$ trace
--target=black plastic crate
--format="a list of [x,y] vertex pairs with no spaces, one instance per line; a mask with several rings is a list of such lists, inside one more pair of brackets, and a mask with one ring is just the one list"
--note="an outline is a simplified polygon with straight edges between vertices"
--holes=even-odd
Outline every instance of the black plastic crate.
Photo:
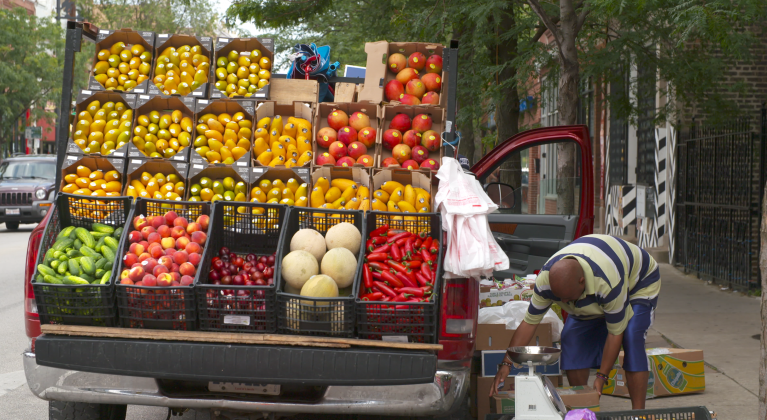
[[[114,280],[115,284],[117,307],[121,326],[125,328],[138,328],[180,330],[194,330],[196,326],[196,314],[194,286],[151,287],[119,284],[118,276],[124,269],[123,257],[131,246],[127,236],[133,229],[133,218],[139,215],[152,216],[163,215],[172,209],[180,216],[195,221],[202,213],[213,219],[211,204],[207,202],[189,202],[160,200],[137,198],[125,229],[125,235],[117,255],[120,261]],[[203,257],[208,247],[207,241],[202,253]],[[209,241],[211,231],[209,223],[208,236]]]
[[[57,197],[51,212],[51,216],[45,228],[38,253],[32,284],[41,324],[57,324],[113,327],[117,325],[114,289],[111,284],[71,285],[46,283],[37,279],[41,277],[36,266],[43,262],[46,253],[55,242],[56,238],[63,228],[70,226],[83,227],[90,230],[92,223],[97,222],[117,228],[124,226],[130,212],[131,197],[102,197],[96,202],[79,195],[60,193]],[[114,261],[112,269],[112,279],[116,277],[118,261]]]
[[276,292],[278,283],[277,268],[280,262],[275,255],[274,284],[266,286],[230,286],[208,284],[208,274],[211,268],[211,261],[218,253],[221,247],[227,247],[230,251],[244,257],[247,253],[259,256],[270,255],[277,253],[280,238],[287,214],[287,205],[216,201],[214,205],[214,213],[209,230],[217,233],[210,236],[195,280],[199,325],[200,330],[207,331],[275,333],[277,329],[277,315]]
[[290,241],[297,231],[304,228],[312,228],[324,235],[334,225],[345,222],[353,224],[360,231],[362,239],[359,252],[357,256],[358,264],[349,296],[334,298],[318,298],[304,297],[282,291],[281,264],[277,264],[275,276],[277,280],[278,332],[289,334],[353,337],[355,332],[355,323],[354,304],[359,288],[359,284],[362,272],[362,260],[364,253],[365,234],[364,212],[355,210],[332,210],[297,207],[289,207],[286,223],[277,257],[280,262],[290,251]]
[[712,418],[709,411],[706,407],[701,406],[697,407],[687,407],[669,408],[606,412],[595,412],[596,415],[599,420],[627,420],[642,419],[665,420],[711,420]]
[[[440,241],[440,249],[438,253],[435,284],[433,286],[432,302],[374,302],[364,301],[358,298],[356,302],[357,327],[359,338],[381,340],[385,337],[405,337],[408,342],[427,343],[438,343],[441,280],[443,276],[444,245],[442,239],[441,215],[437,213],[396,213],[372,211],[366,214],[366,231],[371,232],[381,226],[386,225],[393,229],[401,229],[414,233],[425,232],[434,239]],[[363,242],[371,238],[364,237]]]

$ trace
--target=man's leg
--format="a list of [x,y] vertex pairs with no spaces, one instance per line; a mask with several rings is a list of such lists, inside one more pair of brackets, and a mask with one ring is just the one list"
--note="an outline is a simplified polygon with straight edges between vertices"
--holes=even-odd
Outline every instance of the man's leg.
[[560,360],[561,369],[565,371],[570,386],[587,386],[589,375],[589,369],[598,367],[601,362],[602,352],[607,335],[605,320],[601,318],[592,320],[578,320],[571,316],[567,320],[561,334],[562,353]]
[[590,370],[588,367],[583,369],[571,369],[566,371],[567,378],[570,386],[586,386],[588,383],[588,381]]
[[635,372],[625,371],[627,385],[632,403],[632,409],[644,409],[645,407],[646,394],[649,377],[649,371],[641,371]]
[[626,373],[626,381],[632,403],[632,409],[644,409],[649,376],[649,366],[645,348],[646,332],[652,324],[653,313],[654,308],[642,304],[632,303],[633,316],[629,321],[624,333],[623,342],[624,355],[623,368]]

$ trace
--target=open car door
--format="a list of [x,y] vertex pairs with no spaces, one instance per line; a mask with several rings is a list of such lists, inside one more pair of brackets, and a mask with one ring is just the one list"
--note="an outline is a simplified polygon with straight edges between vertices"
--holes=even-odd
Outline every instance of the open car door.
[[586,126],[559,126],[526,131],[510,138],[490,152],[473,167],[472,171],[490,197],[500,208],[488,217],[491,232],[510,260],[509,270],[494,272],[495,278],[502,280],[517,275],[523,277],[540,269],[551,256],[576,238],[593,233],[593,174],[589,133]]

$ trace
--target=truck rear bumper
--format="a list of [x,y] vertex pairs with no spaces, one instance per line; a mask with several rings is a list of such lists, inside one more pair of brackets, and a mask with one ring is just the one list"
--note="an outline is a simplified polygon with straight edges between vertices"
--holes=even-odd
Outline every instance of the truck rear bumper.
[[469,377],[469,367],[459,367],[447,369],[438,368],[432,383],[425,384],[386,386],[329,386],[320,400],[314,403],[267,402],[237,400],[211,397],[201,398],[172,398],[163,394],[155,379],[150,378],[81,372],[37,365],[34,353],[24,352],[23,359],[28,386],[33,393],[41,399],[107,404],[126,404],[198,409],[214,409],[245,412],[304,413],[390,415],[413,416],[447,414],[459,406],[468,389]]

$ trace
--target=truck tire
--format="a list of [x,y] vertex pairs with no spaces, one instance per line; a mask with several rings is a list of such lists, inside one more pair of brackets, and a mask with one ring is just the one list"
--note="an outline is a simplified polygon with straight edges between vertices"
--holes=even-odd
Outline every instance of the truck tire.
[[17,221],[8,221],[10,222],[5,222],[6,228],[8,230],[17,230],[19,227],[19,222]]
[[126,417],[127,405],[92,404],[87,403],[56,401],[49,401],[49,420],[125,420]]

